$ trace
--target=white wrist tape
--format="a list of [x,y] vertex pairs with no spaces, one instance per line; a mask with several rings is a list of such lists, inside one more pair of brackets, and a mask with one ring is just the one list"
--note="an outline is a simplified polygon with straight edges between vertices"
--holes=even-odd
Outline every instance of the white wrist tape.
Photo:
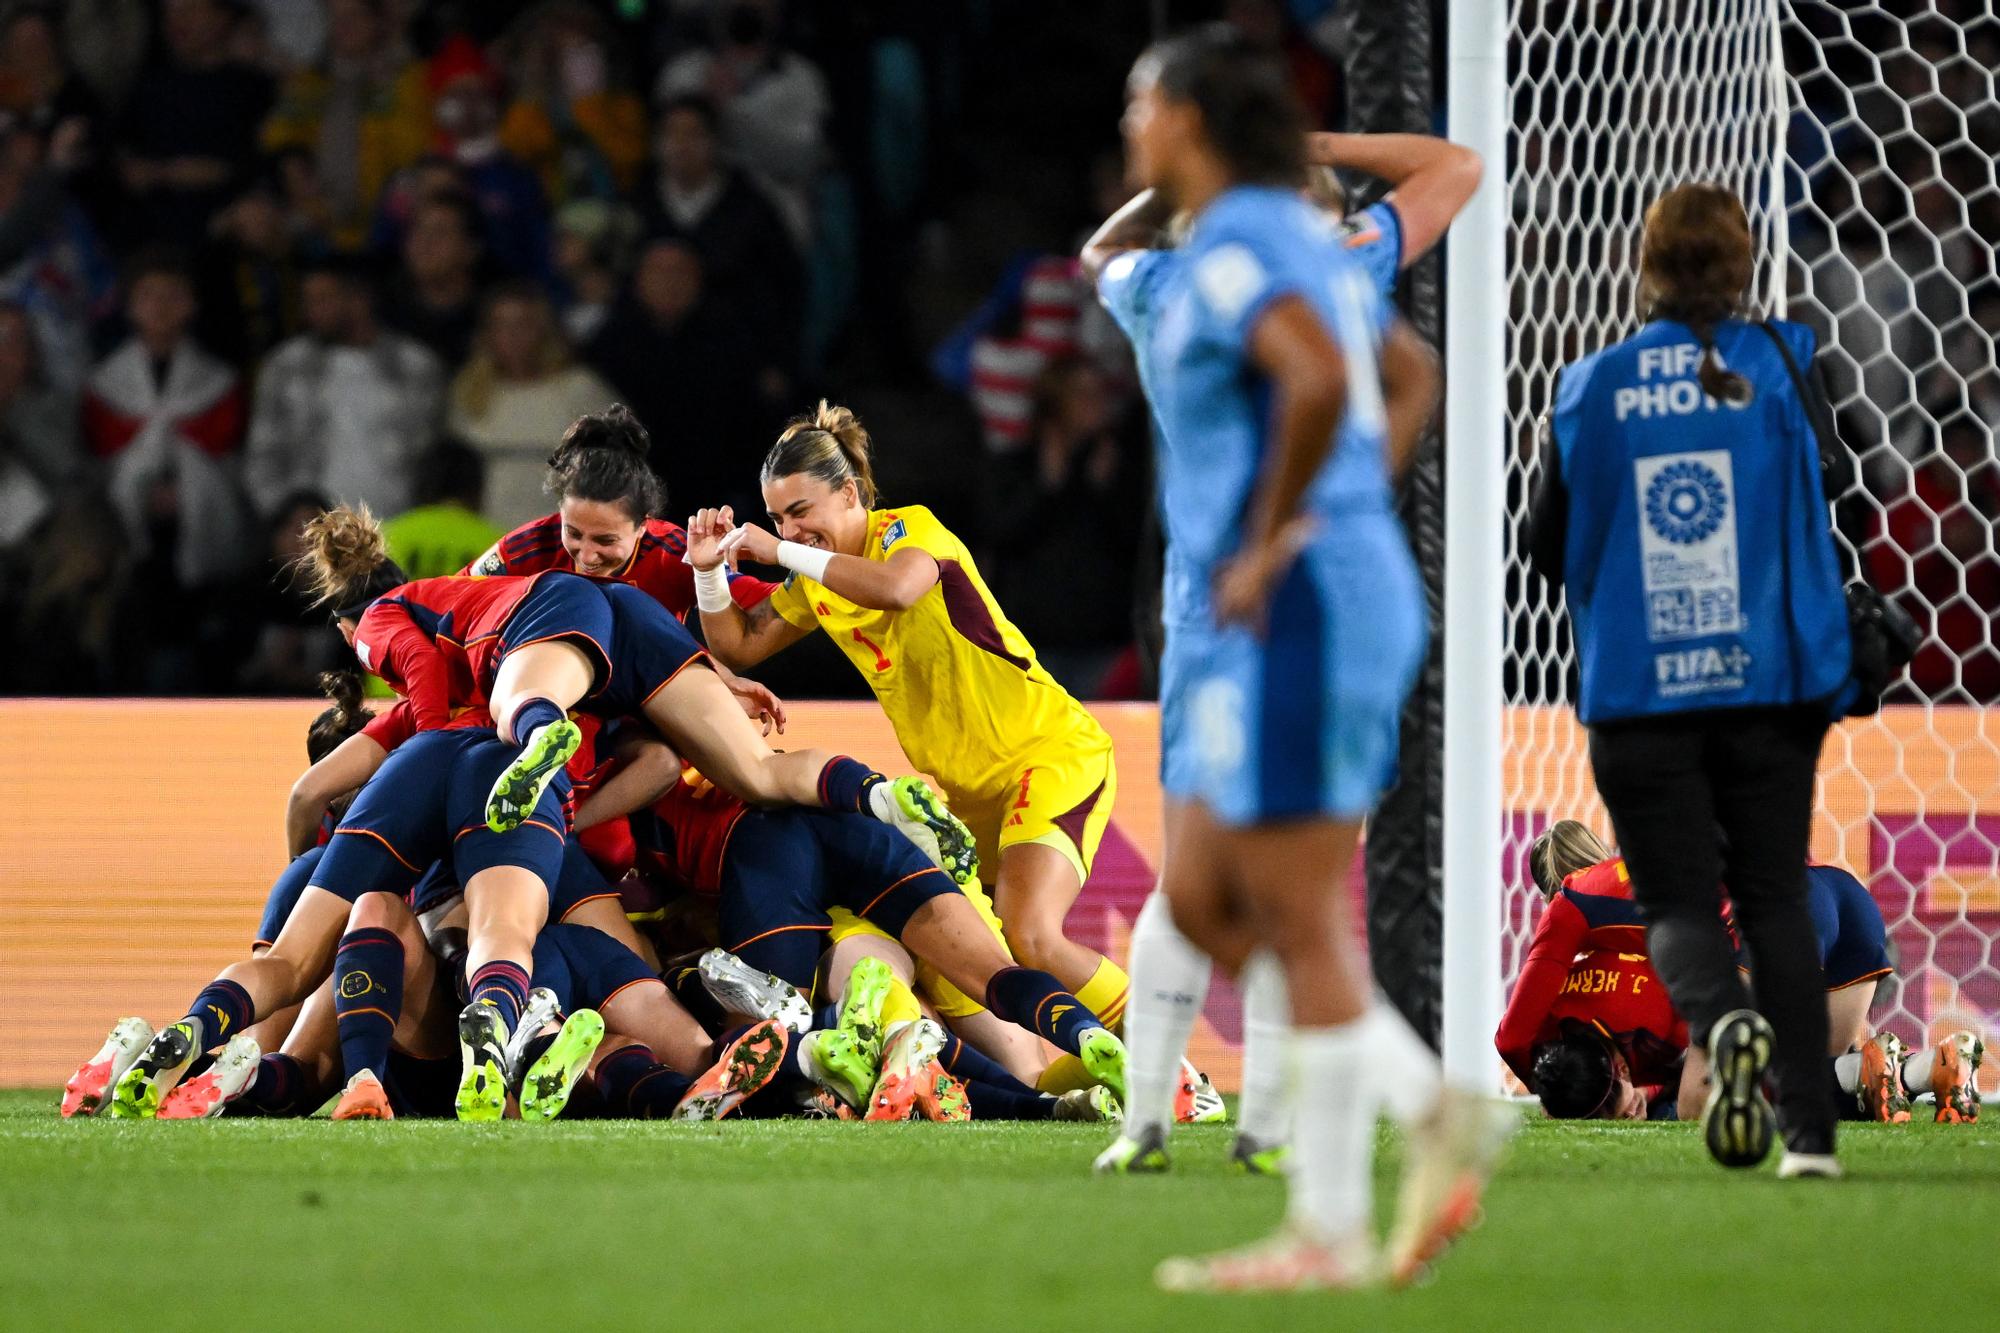
[[702,612],[709,613],[727,610],[733,603],[726,565],[719,564],[711,568],[694,570],[694,579],[697,607]]
[[777,548],[777,558],[780,565],[792,571],[823,584],[834,552],[824,550],[789,541],[779,541]]

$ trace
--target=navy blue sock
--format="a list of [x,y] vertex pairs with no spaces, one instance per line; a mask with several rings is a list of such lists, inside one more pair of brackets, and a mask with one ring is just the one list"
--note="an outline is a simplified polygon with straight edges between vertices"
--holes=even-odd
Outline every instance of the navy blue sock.
[[938,1058],[947,1072],[970,1085],[975,1081],[993,1087],[1008,1089],[1020,1095],[1040,1097],[1039,1091],[1017,1079],[1001,1065],[960,1039],[956,1034],[947,1031]]
[[334,1003],[343,1068],[348,1079],[367,1069],[384,1083],[392,1035],[401,1014],[405,960],[402,942],[394,932],[377,926],[349,930],[340,940],[334,971],[335,982]]
[[837,756],[827,762],[820,774],[818,788],[822,806],[839,812],[868,813],[867,792],[874,784],[885,780],[884,775],[849,757]]
[[251,1083],[230,1110],[245,1103],[266,1116],[300,1116],[311,1108],[301,1105],[309,1094],[307,1074],[298,1060],[282,1051],[262,1056]]
[[469,984],[470,1002],[491,1001],[499,1009],[510,1033],[519,1021],[521,1011],[526,1002],[530,980],[528,970],[509,960],[493,960],[471,975]]
[[198,1029],[197,1054],[222,1044],[255,1022],[257,1016],[254,1005],[246,989],[234,981],[217,979],[200,993],[188,1009],[187,1016]]
[[656,1062],[649,1048],[638,1043],[620,1048],[600,1060],[593,1077],[609,1116],[652,1119],[669,1117],[691,1085],[690,1079]]
[[838,1026],[839,1006],[837,1002],[830,1002],[820,1006],[814,1010],[813,1030],[832,1029]]
[[1047,1120],[1052,1118],[1055,1099],[1036,1093],[1015,1081],[1011,1087],[990,1083],[977,1079],[965,1079],[964,1084],[974,1120]]
[[1098,1016],[1046,972],[1021,966],[1000,969],[988,983],[985,1004],[994,1013],[1045,1038],[1070,1054],[1079,1054],[1079,1039],[1084,1032],[1104,1026]]
[[526,700],[517,707],[510,722],[511,738],[514,743],[524,745],[532,734],[540,727],[561,721],[566,715],[564,710],[548,699],[537,697]]

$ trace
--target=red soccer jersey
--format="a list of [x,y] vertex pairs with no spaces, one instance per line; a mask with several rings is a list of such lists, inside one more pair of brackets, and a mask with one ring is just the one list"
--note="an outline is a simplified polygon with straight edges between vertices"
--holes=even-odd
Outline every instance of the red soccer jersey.
[[652,806],[649,836],[640,839],[640,867],[650,875],[704,896],[720,893],[723,864],[731,833],[749,808],[743,801],[711,783],[691,766],[683,765],[681,779]]
[[[685,529],[664,519],[649,518],[629,560],[608,576],[587,575],[638,586],[678,618],[685,619],[695,608],[694,570],[683,560],[687,547]],[[493,551],[462,572],[479,576],[524,576],[552,570],[578,572],[562,543],[560,514],[552,513],[516,528],[501,539]],[[730,591],[739,605],[748,608],[767,598],[775,585],[745,575],[731,574]]]
[[1679,1062],[1689,1040],[1688,1026],[1673,1007],[1665,988],[1645,955],[1599,950],[1574,961],[1533,1045],[1560,1038],[1564,1019],[1592,1024],[1612,1038],[1626,1058],[1632,1081],[1640,1086],[1669,1084],[1677,1080]]
[[1645,931],[1621,861],[1612,860],[1571,875],[1544,909],[1494,1041],[1508,1066],[1525,1082],[1529,1076],[1535,1041],[1579,954],[1600,951],[1646,955]]
[[485,704],[498,653],[500,632],[537,579],[447,576],[407,582],[376,600],[363,614],[355,632],[354,649],[362,665],[411,701],[419,731],[446,726],[455,708]]

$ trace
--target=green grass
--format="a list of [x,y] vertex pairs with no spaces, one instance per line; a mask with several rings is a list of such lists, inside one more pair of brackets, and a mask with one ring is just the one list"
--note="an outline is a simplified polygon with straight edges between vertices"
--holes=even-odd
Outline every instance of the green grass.
[[[586,1121],[552,1126],[234,1121],[164,1124],[60,1121],[51,1092],[0,1095],[0,1327],[35,1329],[101,1324],[126,1301],[147,1327],[558,1328],[704,1327],[751,1330],[882,1328],[1088,1330],[1194,1328],[1823,1329],[1873,1314],[1906,1323],[1910,1292],[1946,1327],[1989,1325],[1992,1294],[1982,1288],[2000,1233],[2000,1113],[1978,1126],[1852,1127],[1842,1141],[1848,1181],[1779,1183],[1770,1172],[1726,1173],[1708,1163],[1692,1126],[1528,1124],[1489,1199],[1487,1224],[1451,1254],[1430,1286],[1399,1294],[1221,1300],[1162,1296],[1148,1277],[1162,1255],[1251,1239],[1278,1221],[1283,1187],[1226,1169],[1227,1129],[1181,1130],[1170,1177],[1098,1180],[1086,1168],[1106,1136],[1101,1127],[728,1122],[712,1127]],[[1393,1195],[1388,1160],[1377,1179],[1384,1208]]]

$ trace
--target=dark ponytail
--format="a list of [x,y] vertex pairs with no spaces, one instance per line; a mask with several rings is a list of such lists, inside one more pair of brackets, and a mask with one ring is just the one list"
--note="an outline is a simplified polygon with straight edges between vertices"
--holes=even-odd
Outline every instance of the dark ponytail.
[[582,415],[565,431],[561,444],[549,459],[544,488],[559,501],[569,499],[620,505],[635,525],[665,510],[665,487],[648,462],[652,443],[646,429],[626,406],[616,403],[602,412]]
[[1754,272],[1754,248],[1747,215],[1740,200],[1726,188],[1708,182],[1682,185],[1659,197],[1647,210],[1641,246],[1639,302],[1643,319],[1672,319],[1689,326],[1704,352],[1696,375],[1704,392],[1717,400],[1737,405],[1747,404],[1754,394],[1747,378],[1724,367],[1714,343],[1717,324],[1742,312],[1744,296]]
[[331,671],[320,674],[318,684],[332,705],[315,716],[308,729],[307,746],[309,761],[316,764],[354,734],[358,733],[375,715],[363,707],[363,679],[353,671]]
[[1227,23],[1212,22],[1157,42],[1140,55],[1127,84],[1135,90],[1153,85],[1169,101],[1194,105],[1201,113],[1203,135],[1235,183],[1298,188],[1305,184],[1306,117],[1280,57],[1252,42]]

